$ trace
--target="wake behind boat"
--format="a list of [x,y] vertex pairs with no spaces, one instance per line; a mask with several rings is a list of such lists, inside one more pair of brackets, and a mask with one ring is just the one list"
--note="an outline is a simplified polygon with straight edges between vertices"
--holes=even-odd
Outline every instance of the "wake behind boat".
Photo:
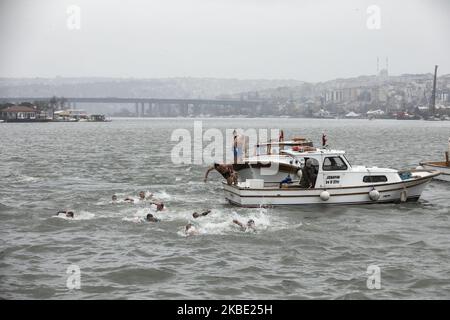
[[[316,149],[302,152],[290,150],[281,151],[280,154],[289,156],[295,161],[301,164],[300,183],[290,183],[268,182],[264,179],[248,179],[235,185],[224,184],[225,197],[230,203],[247,207],[316,204],[353,204],[394,202],[417,201],[421,195],[426,185],[434,177],[438,176],[440,172],[433,170],[417,170],[401,171],[385,168],[358,166],[352,167],[346,157],[344,151],[323,149]],[[271,181],[269,175],[267,180]]]

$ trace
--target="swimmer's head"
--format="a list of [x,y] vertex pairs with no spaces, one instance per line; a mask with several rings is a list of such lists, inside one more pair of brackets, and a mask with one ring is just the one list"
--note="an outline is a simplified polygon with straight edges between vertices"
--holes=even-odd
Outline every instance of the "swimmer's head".
[[149,213],[148,215],[147,213],[146,220],[151,220],[149,219],[153,218],[153,215]]
[[198,218],[200,215],[196,212],[194,212],[193,215],[194,218]]
[[249,219],[251,220],[248,220],[247,225],[249,227],[254,227],[255,225],[255,221],[253,219]]
[[186,233],[188,231],[192,228],[193,228],[193,225],[190,223],[188,223],[185,228]]
[[140,191],[139,194],[140,199],[145,199],[145,192],[144,191]]
[[112,201],[116,201],[117,200],[117,196],[115,195],[112,196]]
[[162,211],[164,208],[164,204],[162,203],[157,203],[156,206],[157,211]]
[[69,211],[66,213],[66,217],[70,218],[74,218],[74,213],[71,211]]

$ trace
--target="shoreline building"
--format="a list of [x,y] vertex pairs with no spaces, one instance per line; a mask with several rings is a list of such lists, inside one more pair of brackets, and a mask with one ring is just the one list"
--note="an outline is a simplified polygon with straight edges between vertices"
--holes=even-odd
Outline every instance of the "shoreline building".
[[0,111],[0,119],[9,122],[30,122],[37,121],[39,112],[35,107],[21,106],[17,106],[13,106],[7,107],[1,110]]

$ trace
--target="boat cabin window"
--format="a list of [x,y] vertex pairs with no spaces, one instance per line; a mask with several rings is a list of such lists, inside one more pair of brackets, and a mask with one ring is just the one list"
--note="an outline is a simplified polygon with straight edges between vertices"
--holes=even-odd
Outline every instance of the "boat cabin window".
[[366,183],[374,183],[383,182],[387,182],[387,177],[383,175],[373,175],[369,176],[364,176],[363,178],[363,182]]
[[323,170],[326,171],[346,170],[348,169],[347,165],[345,163],[340,157],[336,156],[334,157],[329,157],[325,158],[323,165]]

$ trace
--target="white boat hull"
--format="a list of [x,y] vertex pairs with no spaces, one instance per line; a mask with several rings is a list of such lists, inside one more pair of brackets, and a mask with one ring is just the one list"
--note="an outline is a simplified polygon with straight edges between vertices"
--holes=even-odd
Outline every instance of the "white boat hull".
[[438,172],[428,172],[423,174],[420,178],[409,179],[401,182],[375,185],[375,189],[379,192],[380,196],[378,200],[374,201],[370,199],[369,192],[373,190],[373,186],[362,186],[331,188],[326,189],[330,196],[327,201],[322,200],[320,196],[325,189],[324,188],[306,189],[295,187],[285,188],[269,187],[265,187],[261,189],[251,189],[228,185],[224,184],[225,197],[230,203],[241,206],[248,207],[291,205],[330,204],[352,204],[379,203],[407,201],[417,201],[420,197],[427,184],[433,177],[438,175]]

